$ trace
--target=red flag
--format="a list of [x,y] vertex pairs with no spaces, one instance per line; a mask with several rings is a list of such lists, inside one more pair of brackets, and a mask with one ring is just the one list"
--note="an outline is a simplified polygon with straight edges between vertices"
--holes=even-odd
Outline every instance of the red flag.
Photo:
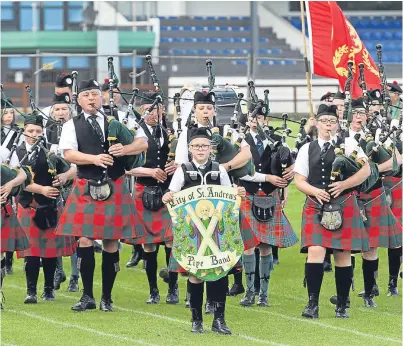
[[358,64],[363,63],[365,67],[364,71],[367,90],[380,88],[380,82],[379,73],[375,64],[368,51],[354,28],[345,16],[335,1],[306,1],[308,20],[308,25],[310,29],[310,34],[313,69],[312,72],[317,75],[330,78],[338,79],[341,89],[344,90],[348,72],[347,63],[350,59],[354,63],[353,67],[354,79],[351,85],[351,92],[353,99],[362,95],[362,91],[358,84],[358,79],[359,75]]

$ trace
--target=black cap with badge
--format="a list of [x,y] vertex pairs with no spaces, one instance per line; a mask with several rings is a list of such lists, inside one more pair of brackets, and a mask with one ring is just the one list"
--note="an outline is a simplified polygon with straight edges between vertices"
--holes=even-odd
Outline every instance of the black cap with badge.
[[387,84],[388,88],[388,90],[392,92],[396,92],[400,94],[402,94],[402,89],[399,85],[397,81],[393,81],[393,83],[389,83]]
[[325,115],[334,116],[338,118],[337,111],[337,106],[335,105],[330,105],[323,104],[319,105],[316,117],[318,120],[321,116]]
[[337,92],[336,92],[333,98],[334,101],[336,99],[341,100],[345,100],[346,97],[344,92],[339,91]]
[[215,105],[215,93],[213,92],[209,92],[203,93],[205,92],[196,91],[194,95],[194,105],[201,104],[210,104]]
[[61,88],[67,87],[71,88],[73,83],[72,76],[67,74],[63,72],[62,74],[57,76],[56,79],[55,86]]
[[370,90],[369,89],[368,94],[370,101],[371,104],[380,104],[382,101],[382,97],[381,93],[379,89],[373,89],[375,90]]
[[82,80],[79,85],[79,88],[78,93],[80,93],[84,91],[95,89],[100,90],[100,88],[98,83],[95,79],[92,79],[88,80]]
[[361,97],[359,97],[359,98],[351,100],[351,108],[354,109],[365,109],[366,107],[365,102],[364,104],[364,99]]
[[60,94],[54,94],[53,99],[53,105],[58,104],[69,104],[71,103],[71,99],[69,94],[67,93],[64,93]]
[[209,140],[213,139],[212,138],[212,133],[210,129],[206,127],[194,127],[196,128],[192,128],[191,131],[189,139],[189,144],[193,139],[200,138],[205,138]]

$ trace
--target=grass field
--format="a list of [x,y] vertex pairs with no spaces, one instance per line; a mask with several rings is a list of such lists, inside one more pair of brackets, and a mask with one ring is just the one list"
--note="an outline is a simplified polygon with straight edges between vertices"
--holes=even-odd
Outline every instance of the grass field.
[[[362,299],[356,296],[363,287],[360,255],[358,256],[355,274],[356,291],[351,293],[350,319],[336,320],[334,309],[328,298],[335,293],[334,273],[326,273],[322,287],[320,305],[320,320],[301,319],[301,312],[307,300],[306,290],[302,285],[305,255],[299,254],[299,245],[279,251],[280,263],[272,273],[269,289],[269,308],[244,308],[239,305],[240,296],[227,298],[226,322],[233,331],[233,336],[219,336],[210,331],[212,316],[205,316],[204,323],[206,332],[200,336],[191,334],[190,311],[183,306],[186,289],[186,278],[179,276],[180,304],[175,306],[165,304],[167,286],[160,278],[158,283],[161,295],[161,304],[150,306],[145,303],[149,293],[146,275],[142,269],[142,261],[134,270],[123,267],[131,254],[131,248],[125,245],[121,254],[121,270],[117,278],[113,293],[115,313],[101,313],[98,309],[78,314],[69,309],[79,298],[81,293],[66,293],[67,281],[56,294],[56,302],[44,303],[40,299],[38,305],[24,305],[25,291],[25,278],[22,268],[22,260],[14,262],[15,274],[5,277],[4,290],[6,298],[5,308],[2,312],[2,345],[34,346],[109,345],[131,345],[135,344],[152,345],[256,345],[260,344],[277,345],[347,345],[386,346],[402,344],[402,297],[386,297],[388,275],[387,250],[379,250],[380,259],[379,278],[380,296],[376,298],[377,309],[364,309]],[[291,221],[296,232],[300,233],[301,210],[304,200],[304,196],[291,185],[286,213]],[[101,256],[96,253],[95,296],[98,305],[101,295]],[[159,256],[159,267],[165,266],[165,252],[161,249]],[[66,274],[70,273],[70,262],[67,257],[64,262]],[[40,296],[43,286],[43,273],[37,287]]]

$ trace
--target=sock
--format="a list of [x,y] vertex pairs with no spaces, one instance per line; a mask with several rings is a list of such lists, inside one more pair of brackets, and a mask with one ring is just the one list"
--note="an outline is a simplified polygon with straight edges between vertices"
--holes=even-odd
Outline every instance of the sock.
[[[340,267],[336,266],[335,269],[335,276],[336,286],[337,296],[341,298],[341,301],[345,303],[346,302],[349,295],[350,288],[351,284],[351,266],[344,267]],[[372,286],[371,289],[372,291]]]
[[254,291],[255,274],[256,264],[256,259],[255,254],[249,255],[245,255],[244,253],[243,258],[243,262],[245,275],[246,279],[247,291],[255,292]]
[[2,258],[1,261],[1,271],[0,275],[1,279],[1,289],[3,286],[3,280],[5,276],[6,272],[5,273],[6,262],[6,258]]
[[70,256],[71,268],[71,276],[74,276],[79,277],[79,270],[77,266],[77,253],[74,253],[74,254]]
[[268,288],[270,277],[270,273],[272,269],[273,271],[273,258],[272,254],[270,254],[266,256],[260,256],[260,268],[259,272],[260,278],[260,287],[259,296],[263,295],[268,296]]
[[213,282],[206,282],[206,298],[208,301],[212,301],[214,297],[214,286]]
[[192,321],[203,321],[202,306],[203,302],[204,284],[203,282],[198,284],[191,283],[188,279],[190,298],[190,302],[192,314]]
[[146,262],[146,272],[149,284],[150,290],[150,294],[153,289],[158,289],[157,284],[157,251],[153,251],[155,252],[145,252],[143,253],[143,257]]
[[90,246],[91,247],[78,247],[77,250],[78,261],[77,264],[80,271],[83,285],[83,293],[93,298],[93,283],[95,266],[95,262],[94,247]]
[[166,262],[167,267],[169,266],[169,262],[172,250],[172,248],[167,248],[169,247],[165,246]]
[[7,251],[6,254],[5,258],[6,264],[4,265],[11,266],[13,262],[13,256],[14,252],[10,251]]
[[374,260],[367,260],[363,258],[362,264],[363,274],[364,284],[365,294],[368,296],[372,294],[372,290],[375,283],[375,268],[377,267],[378,259]]
[[399,248],[389,248],[388,251],[389,276],[389,282],[392,282],[395,288],[397,284],[397,280],[399,273],[401,262],[400,256],[402,255],[402,249],[401,247]]
[[233,275],[234,279],[234,284],[236,284],[240,286],[242,285],[242,274],[243,274],[241,270],[237,270]]
[[324,259],[324,263],[325,262],[331,263],[331,254],[329,249],[326,249],[326,254]]
[[176,272],[169,271],[169,281],[168,285],[170,290],[174,289],[177,284],[178,278],[178,273]]
[[272,253],[273,259],[277,259],[278,261],[278,247],[276,246],[272,246]]
[[255,270],[254,275],[255,273],[254,284],[254,292],[259,292],[260,290],[260,252],[259,248],[255,248]]
[[107,252],[103,250],[102,253],[102,296],[106,299],[110,299],[112,290],[115,280],[118,271],[120,270],[119,265],[119,251],[111,253]]
[[27,256],[24,260],[24,264],[26,276],[27,287],[27,291],[31,293],[35,293],[36,295],[37,289],[37,283],[39,275],[40,267],[40,257]]
[[315,295],[319,297],[320,292],[324,274],[323,263],[306,263],[305,266],[306,279],[307,285],[308,295]]
[[58,259],[59,258],[42,258],[42,263],[44,275],[44,286],[51,289],[54,289],[54,277],[56,269],[56,263]]
[[212,299],[214,307],[214,319],[221,318],[219,317],[224,317],[225,306],[226,300],[226,292],[228,285],[228,276],[226,276],[216,281],[212,282],[211,281],[212,291],[213,292]]
[[57,257],[57,263],[56,263],[58,271],[59,270],[63,270],[63,258],[61,257]]

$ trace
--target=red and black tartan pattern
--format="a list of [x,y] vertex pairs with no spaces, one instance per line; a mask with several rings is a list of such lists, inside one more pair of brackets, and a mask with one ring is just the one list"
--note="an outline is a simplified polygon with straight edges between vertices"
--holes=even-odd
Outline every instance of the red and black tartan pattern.
[[111,196],[105,201],[97,201],[93,200],[89,193],[88,185],[88,181],[84,179],[77,179],[61,216],[56,230],[56,234],[90,238],[91,239],[126,239],[142,237],[145,233],[143,224],[135,223],[137,215],[131,195],[123,177],[121,177],[115,181],[111,181],[113,192]]
[[142,200],[144,190],[144,186],[139,184],[135,184],[133,192],[134,192],[134,202],[136,210],[138,216],[135,221],[136,224],[144,225],[146,233],[143,237],[139,238],[125,240],[125,243],[134,245],[139,244],[153,244],[172,241],[173,239],[171,228],[172,219],[166,206],[164,205],[157,211],[152,211],[145,209]]
[[44,230],[38,228],[33,220],[35,213],[35,204],[31,205],[34,207],[23,208],[19,203],[17,209],[17,213],[18,219],[29,241],[30,246],[27,250],[17,252],[17,257],[21,258],[26,256],[30,256],[46,258],[50,258],[66,256],[70,256],[75,253],[77,243],[76,242],[74,237],[71,236],[55,235],[55,228],[51,228]]
[[383,181],[383,184],[385,188],[391,190],[391,194],[392,202],[391,209],[394,215],[400,224],[403,224],[402,219],[402,199],[403,187],[402,178],[398,177],[385,177]]
[[364,224],[369,238],[369,244],[371,248],[391,248],[400,247],[402,244],[402,227],[393,214],[388,204],[383,186],[368,193],[360,193],[358,199],[364,203],[366,216],[367,220],[364,220]]
[[[11,204],[7,204],[5,207],[1,205],[1,252],[12,251],[24,250],[30,247],[29,241],[15,214]],[[3,208],[7,209],[8,214],[6,217],[6,212]]]
[[[240,210],[239,216],[240,228],[241,235],[244,245],[244,250],[252,249],[259,245],[259,241],[242,211]],[[169,271],[178,272],[184,273],[185,271],[171,254],[169,265]],[[239,261],[236,266],[239,267]]]
[[[331,249],[342,250],[349,250],[353,252],[369,251],[369,241],[359,209],[355,195],[351,195],[342,205],[343,215],[343,225],[338,231],[330,231],[326,229],[320,224],[319,215],[321,205],[310,198],[306,199],[303,210],[301,232],[301,252],[306,252],[308,247],[313,246],[320,246]],[[349,196],[345,195],[337,198],[334,203],[339,204]]]
[[253,195],[247,194],[246,198],[242,200],[241,207],[242,213],[244,214],[247,221],[250,225],[260,243],[262,243],[283,248],[291,247],[296,244],[299,240],[288,220],[283,213],[279,192],[277,190],[268,196],[273,196],[275,199],[275,206],[273,218],[268,223],[259,222],[255,217],[252,210],[253,200]]

